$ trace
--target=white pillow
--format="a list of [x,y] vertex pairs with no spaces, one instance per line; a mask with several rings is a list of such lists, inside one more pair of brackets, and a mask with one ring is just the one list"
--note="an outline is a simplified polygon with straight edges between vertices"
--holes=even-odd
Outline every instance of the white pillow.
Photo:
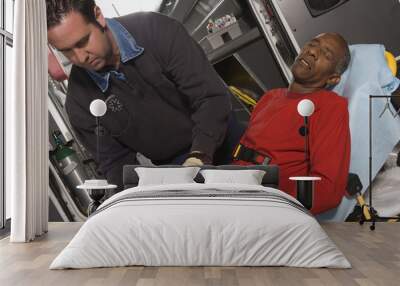
[[262,170],[231,170],[211,169],[201,170],[200,172],[204,178],[206,184],[211,183],[231,183],[238,184],[257,185],[261,185],[264,176],[266,172]]
[[160,185],[171,184],[176,184],[195,183],[193,179],[195,178],[200,169],[199,167],[190,167],[168,168],[154,168],[138,167],[134,169],[138,175],[139,179],[138,186]]

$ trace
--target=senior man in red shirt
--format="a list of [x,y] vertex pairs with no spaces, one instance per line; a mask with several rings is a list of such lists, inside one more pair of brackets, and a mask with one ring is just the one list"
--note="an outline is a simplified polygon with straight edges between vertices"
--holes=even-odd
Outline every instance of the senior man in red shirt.
[[[328,33],[317,36],[304,46],[292,67],[293,80],[288,89],[276,89],[267,92],[257,104],[251,116],[248,128],[241,139],[240,146],[235,155],[235,164],[260,164],[264,163],[275,164],[280,167],[280,181],[279,186],[281,190],[296,197],[296,186],[294,182],[288,179],[292,176],[317,176],[322,178],[316,182],[315,187],[313,207],[310,212],[317,214],[335,207],[339,204],[345,192],[349,168],[350,154],[350,142],[349,119],[346,99],[329,90],[331,87],[339,83],[342,74],[346,69],[350,60],[350,54],[347,43],[342,36],[332,33]],[[310,117],[309,125],[310,159],[311,170],[308,174],[305,156],[305,138],[301,131],[304,121],[297,111],[297,104],[304,99],[312,100],[315,106],[315,112]]]

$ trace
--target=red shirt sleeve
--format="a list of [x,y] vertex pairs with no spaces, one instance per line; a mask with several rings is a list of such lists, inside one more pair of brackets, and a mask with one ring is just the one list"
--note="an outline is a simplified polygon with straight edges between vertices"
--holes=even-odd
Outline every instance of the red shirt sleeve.
[[317,181],[315,186],[313,206],[311,213],[316,214],[337,207],[345,193],[347,182],[349,169],[350,155],[350,141],[349,118],[347,102],[344,98],[343,97],[331,104],[321,112],[315,115],[315,118],[311,118],[310,129],[310,144],[311,176],[318,176],[322,178],[322,181]]

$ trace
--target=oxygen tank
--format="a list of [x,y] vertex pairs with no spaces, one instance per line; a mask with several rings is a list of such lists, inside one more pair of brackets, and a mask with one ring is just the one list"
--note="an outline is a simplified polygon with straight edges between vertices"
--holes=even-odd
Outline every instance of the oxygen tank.
[[70,147],[65,144],[61,138],[61,131],[55,131],[52,135],[54,139],[56,145],[55,149],[50,152],[55,161],[60,172],[63,176],[68,186],[71,191],[71,194],[74,199],[76,204],[83,214],[87,215],[87,208],[91,200],[89,196],[85,190],[77,189],[76,186],[83,184],[88,177],[86,172],[81,163],[75,151]]

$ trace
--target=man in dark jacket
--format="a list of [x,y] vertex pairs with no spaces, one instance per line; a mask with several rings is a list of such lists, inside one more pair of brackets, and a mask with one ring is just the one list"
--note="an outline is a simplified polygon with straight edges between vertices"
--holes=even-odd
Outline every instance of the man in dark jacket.
[[[208,61],[200,46],[191,38],[181,24],[172,19],[157,13],[137,13],[113,19],[105,19],[100,9],[93,0],[82,1],[74,0],[46,0],[47,10],[48,39],[50,44],[65,55],[73,64],[69,80],[66,108],[71,124],[83,143],[92,154],[98,153],[99,170],[104,173],[109,182],[122,185],[122,165],[136,163],[136,152],[140,152],[157,164],[185,163],[183,165],[199,165],[213,163],[213,157],[224,140],[231,109],[229,92]],[[106,102],[108,108],[105,116],[101,118],[101,128],[96,129],[96,119],[90,114],[89,107],[91,102],[96,99],[101,99]],[[96,146],[96,131],[101,133],[99,151]]]

